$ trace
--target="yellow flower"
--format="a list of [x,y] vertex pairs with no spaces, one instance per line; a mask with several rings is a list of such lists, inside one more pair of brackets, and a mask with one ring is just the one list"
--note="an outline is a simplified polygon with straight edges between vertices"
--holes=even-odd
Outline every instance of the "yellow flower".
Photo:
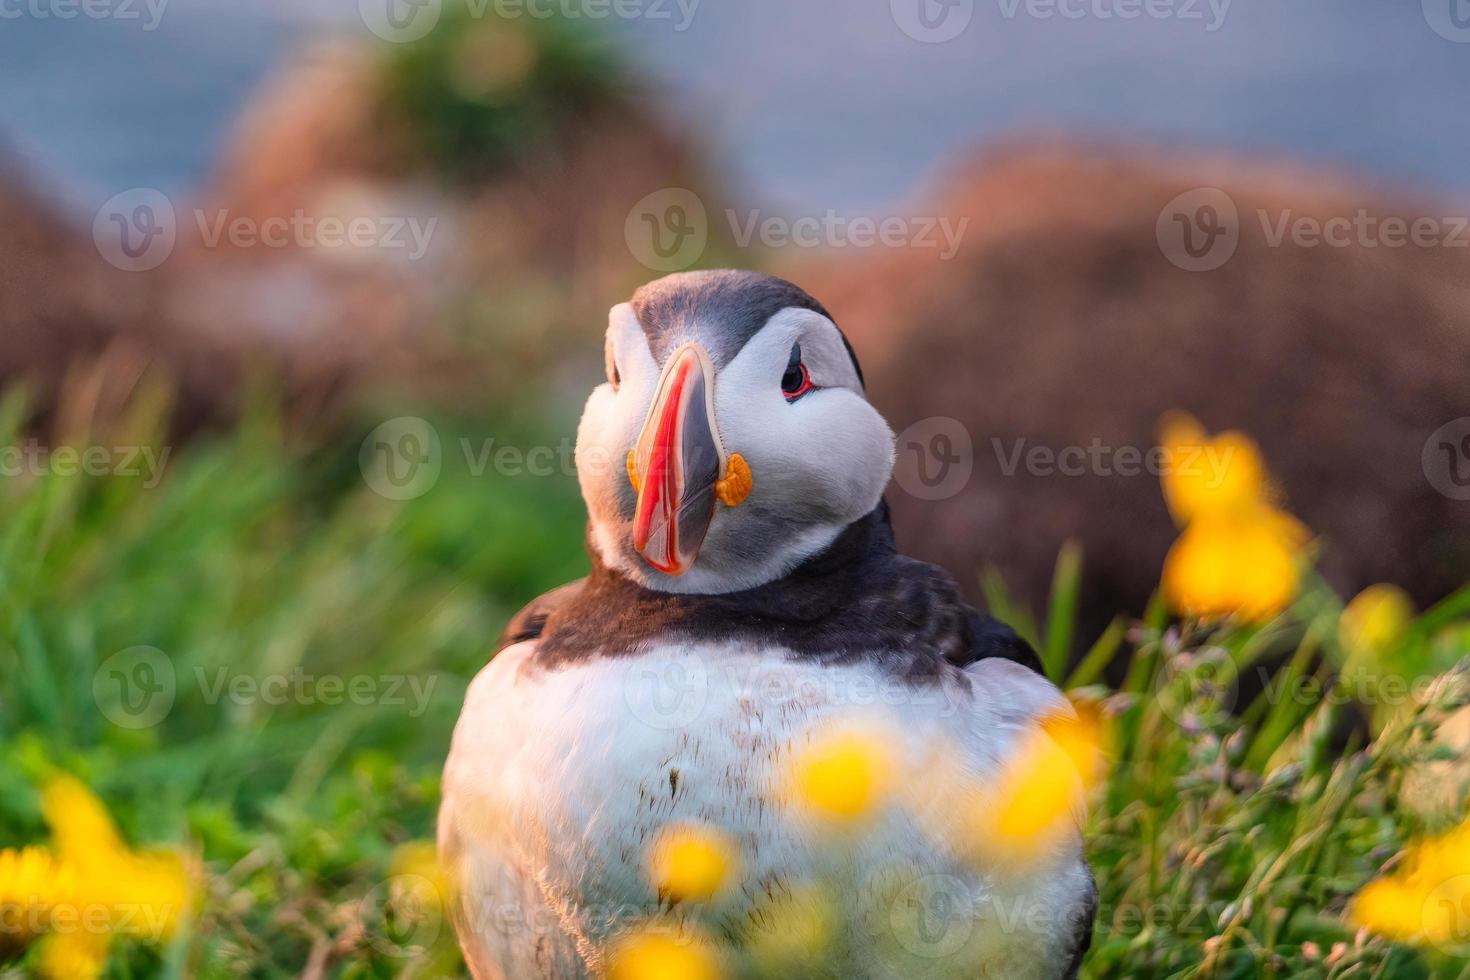
[[48,935],[41,943],[37,966],[41,975],[51,980],[92,980],[101,975],[106,962],[110,937],[105,932],[78,930]]
[[1191,522],[1166,556],[1162,579],[1163,592],[1174,610],[1198,617],[1221,617],[1238,614],[1252,621],[1264,621],[1282,610],[1295,598],[1301,583],[1301,550],[1306,540],[1306,530],[1289,516],[1262,505],[1254,509],[1225,513],[1207,513]]
[[1339,623],[1339,636],[1345,648],[1353,654],[1379,656],[1389,653],[1406,632],[1414,617],[1415,610],[1411,599],[1401,588],[1392,585],[1380,584],[1368,587],[1352,600],[1344,610]]
[[76,887],[75,869],[59,861],[44,849],[30,847],[17,850],[0,850],[0,925],[16,939],[26,941],[44,929],[54,907],[71,901]]
[[712,945],[701,937],[675,935],[663,930],[643,929],[624,937],[613,945],[609,952],[607,974],[608,980],[719,980],[723,975],[720,960]]
[[76,870],[77,886],[71,903],[55,906],[70,915],[107,916],[110,932],[137,935],[158,943],[172,937],[191,900],[188,876],[181,857],[167,853],[134,853],[127,847],[100,801],[82,784],[69,776],[54,779],[42,793],[42,811],[52,831],[58,857]]
[[973,838],[988,862],[1029,864],[1044,853],[1065,831],[1075,828],[1085,806],[1086,795],[1105,775],[1104,733],[1099,713],[1091,705],[1080,705],[1077,711],[1058,711],[1044,718],[1041,724],[1023,736],[995,779],[995,789],[981,797],[980,823]]
[[712,828],[690,825],[681,825],[666,829],[651,846],[648,858],[650,878],[660,897],[676,901],[706,901],[714,897],[729,881],[738,863],[738,848],[729,836]]
[[107,856],[127,851],[102,803],[79,781],[71,777],[62,776],[52,780],[43,791],[41,802],[43,815],[51,829],[56,850],[79,861]]
[[1433,945],[1450,952],[1463,953],[1470,945],[1470,820],[1449,832],[1409,846],[1395,874],[1368,884],[1359,892],[1349,913],[1354,924],[1394,940]]
[[833,823],[851,825],[866,819],[887,798],[892,785],[895,766],[889,743],[874,730],[834,729],[817,734],[809,744],[794,757],[792,768],[792,783],[796,799],[814,816]]
[[88,980],[102,972],[111,938],[122,933],[156,942],[169,939],[192,900],[190,882],[182,858],[171,853],[145,854],[129,851],[102,805],[78,780],[63,776],[50,783],[42,793],[42,812],[51,828],[55,846],[53,853],[33,848],[0,852],[0,906],[9,922],[20,922],[24,939],[37,932],[47,932],[38,951],[38,970],[51,980]]
[[1166,502],[1183,532],[1166,557],[1162,580],[1163,593],[1176,611],[1200,617],[1220,617],[1237,614],[1258,622],[1279,613],[1296,595],[1301,583],[1301,553],[1309,537],[1305,527],[1272,504],[1273,494],[1258,446],[1241,433],[1227,432],[1211,439],[1191,415],[1171,412],[1161,424],[1160,441],[1164,456],[1162,480]]
[[1270,497],[1263,460],[1258,445],[1242,433],[1229,431],[1210,439],[1198,421],[1186,413],[1175,412],[1165,416],[1160,427],[1160,447],[1163,453],[1161,474],[1166,502],[1177,523],[1182,526],[1202,514],[1250,507]]

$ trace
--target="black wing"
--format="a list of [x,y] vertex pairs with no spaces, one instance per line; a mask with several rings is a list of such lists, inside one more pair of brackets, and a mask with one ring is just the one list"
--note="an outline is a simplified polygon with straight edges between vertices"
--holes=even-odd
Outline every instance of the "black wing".
[[564,585],[550,591],[531,601],[512,618],[503,631],[497,648],[497,652],[511,645],[540,637],[545,629],[548,620],[557,610],[570,602],[581,590],[586,582],[585,578]]
[[971,636],[970,653],[970,662],[991,657],[998,657],[1019,663],[1038,673],[1044,673],[1039,657],[1029,643],[1017,634],[1013,628],[1001,621],[967,606]]
[[1067,969],[1060,975],[1068,980],[1075,980],[1079,976],[1081,964],[1092,943],[1098,904],[1098,897],[1095,879],[1089,867],[1088,872],[1088,890],[1077,910],[1080,913],[1072,924],[1073,930],[1072,954]]

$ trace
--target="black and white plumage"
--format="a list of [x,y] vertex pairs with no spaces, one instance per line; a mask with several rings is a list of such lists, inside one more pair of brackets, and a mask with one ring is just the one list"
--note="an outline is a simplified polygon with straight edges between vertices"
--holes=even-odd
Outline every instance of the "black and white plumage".
[[[1034,653],[1009,628],[965,605],[945,572],[897,554],[882,497],[893,464],[892,433],[863,396],[861,374],[848,343],[818,302],[790,283],[747,272],[673,275],[645,287],[610,314],[607,381],[591,395],[578,434],[578,471],[588,508],[591,575],[535,600],[509,625],[498,654],[471,685],[446,767],[439,833],[441,856],[459,883],[456,922],[470,968],[478,978],[600,977],[609,943],[662,907],[646,875],[645,850],[663,827],[684,822],[717,827],[739,843],[739,884],[715,910],[716,934],[737,945],[751,928],[757,900],[819,877],[839,896],[854,952],[850,961],[806,966],[813,977],[1056,978],[1072,976],[1090,938],[1095,889],[1074,831],[1027,874],[991,875],[923,833],[913,812],[894,806],[854,843],[860,859],[834,868],[789,809],[781,774],[806,733],[825,723],[871,720],[890,732],[907,780],[922,786],[936,746],[947,746],[947,763],[980,783],[997,773],[1019,740],[1066,701],[1037,671]],[[935,881],[970,913],[961,940],[918,951],[867,934],[893,914],[895,888]],[[750,480],[723,484],[744,465]]]

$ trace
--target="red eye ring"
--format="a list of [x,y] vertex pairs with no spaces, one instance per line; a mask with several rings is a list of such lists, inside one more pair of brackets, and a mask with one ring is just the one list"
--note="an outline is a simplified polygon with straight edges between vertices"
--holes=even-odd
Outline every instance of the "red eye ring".
[[815,387],[811,380],[809,372],[804,362],[798,362],[796,366],[799,372],[788,369],[782,380],[782,394],[789,401],[794,401]]

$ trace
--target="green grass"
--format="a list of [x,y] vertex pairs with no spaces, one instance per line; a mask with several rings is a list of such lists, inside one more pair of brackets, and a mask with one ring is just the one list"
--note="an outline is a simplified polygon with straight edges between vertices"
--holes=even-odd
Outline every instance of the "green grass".
[[[439,772],[465,683],[486,660],[502,624],[525,599],[580,573],[582,511],[573,476],[473,475],[457,440],[489,428],[435,420],[444,448],[444,474],[423,497],[396,503],[371,492],[358,470],[358,447],[372,422],[327,444],[294,446],[273,414],[260,411],[232,433],[175,450],[166,480],[151,489],[141,477],[40,475],[0,482],[0,847],[46,840],[35,786],[52,770],[75,772],[100,793],[132,841],[181,844],[200,856],[208,895],[195,924],[164,951],[130,945],[110,964],[111,977],[297,977],[310,962],[339,977],[461,976],[446,926],[426,956],[410,956],[402,925],[384,917],[395,849],[432,836]],[[1424,977],[1462,974],[1464,962],[1358,935],[1343,919],[1349,900],[1412,837],[1448,819],[1405,801],[1405,776],[1440,755],[1431,738],[1437,722],[1467,700],[1465,621],[1470,590],[1423,615],[1381,671],[1451,672],[1432,703],[1380,711],[1251,695],[1260,667],[1277,682],[1318,677],[1330,686],[1347,661],[1336,639],[1340,600],[1315,582],[1281,620],[1258,628],[1180,628],[1156,605],[1141,623],[1121,619],[1092,647],[1073,657],[1073,611],[1083,557],[1070,548],[1059,560],[1053,608],[1035,618],[1013,604],[994,575],[985,580],[991,602],[1035,641],[1053,677],[1102,704],[1118,728],[1117,764],[1091,815],[1090,852],[1102,892],[1102,913],[1086,977]],[[158,724],[133,730],[111,723],[110,674],[94,687],[100,667],[142,646],[167,659],[177,694]],[[210,697],[218,678],[292,676],[295,671],[378,683],[364,704]],[[110,445],[160,442],[158,411],[142,411],[121,431],[75,437]],[[388,703],[383,679],[408,678],[430,687],[425,705]],[[16,439],[23,414],[14,398],[0,408],[0,444]],[[1125,687],[1108,691],[1097,681],[1114,657],[1132,663]],[[500,442],[529,447],[549,435],[524,424],[498,432]]]
[[[210,872],[209,900],[194,932],[165,964],[143,948],[121,976],[296,976],[316,945],[331,941],[333,974],[394,977],[405,967],[387,937],[352,941],[366,895],[386,881],[395,846],[432,835],[439,772],[466,681],[487,660],[504,621],[528,598],[581,573],[581,507],[573,477],[471,475],[453,427],[438,425],[446,449],[443,475],[426,495],[400,504],[375,495],[357,471],[357,450],[366,429],[310,451],[289,448],[278,420],[260,414],[231,437],[194,444],[176,455],[166,481],[150,490],[142,478],[44,475],[0,486],[0,845],[46,840],[34,784],[57,767],[76,773],[100,792],[134,842],[174,841],[200,850]],[[158,650],[174,677],[175,701],[157,725],[134,730],[112,724],[94,695],[94,676],[114,655],[140,647]],[[299,676],[372,684],[354,699],[310,683],[307,698],[232,697],[219,679]],[[533,445],[535,434],[511,432],[502,440]],[[112,681],[104,678],[102,703],[111,706]],[[153,425],[132,435],[157,443]],[[421,706],[408,683],[432,695]]]

